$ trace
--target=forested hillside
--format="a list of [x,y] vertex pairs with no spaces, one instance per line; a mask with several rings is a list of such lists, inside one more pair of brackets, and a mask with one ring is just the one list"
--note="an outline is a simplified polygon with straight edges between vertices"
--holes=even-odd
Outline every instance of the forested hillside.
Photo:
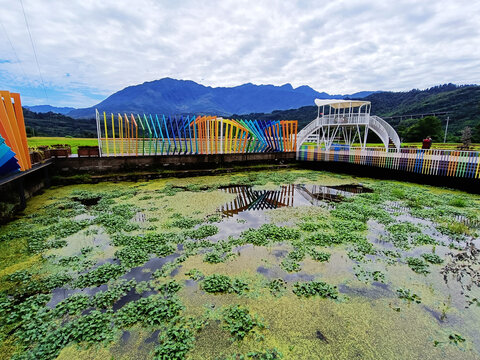
[[[478,128],[480,121],[480,86],[457,86],[453,84],[447,84],[424,90],[415,89],[407,92],[380,92],[374,93],[362,99],[372,102],[372,114],[381,116],[397,129],[400,135],[417,121],[408,117],[401,118],[400,115],[411,115],[431,113],[450,112],[449,135],[449,141],[459,141],[463,129],[467,126]],[[317,106],[307,106],[296,109],[281,111],[277,111],[267,114],[258,114],[237,115],[233,117],[252,119],[271,119],[280,120],[295,119],[299,121],[299,127],[302,128],[317,116]],[[438,116],[444,128],[447,115]]]
[[96,137],[96,124],[94,119],[76,119],[60,114],[51,112],[45,113],[39,113],[33,112],[24,107],[23,110],[27,134],[27,136],[51,136],[62,137],[66,136],[79,137]]

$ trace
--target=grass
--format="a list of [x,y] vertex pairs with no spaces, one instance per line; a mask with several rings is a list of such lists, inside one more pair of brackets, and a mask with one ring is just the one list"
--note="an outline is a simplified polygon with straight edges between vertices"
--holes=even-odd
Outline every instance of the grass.
[[[39,146],[49,146],[59,144],[66,144],[70,145],[72,150],[72,155],[77,153],[78,146],[98,146],[98,141],[94,138],[80,138],[58,137],[28,137],[28,147],[35,148]],[[440,149],[455,150],[463,144],[459,143],[435,143],[435,141],[432,145],[432,149]],[[404,147],[412,147],[421,148],[422,144],[419,142],[417,143],[402,143],[401,146]],[[383,144],[379,143],[371,143],[366,145],[369,147],[383,147]],[[472,150],[480,150],[480,143],[476,144],[471,144]],[[305,143],[305,145],[315,145],[312,143]],[[359,146],[359,144],[354,144],[355,147]]]
[[49,146],[59,144],[67,144],[71,146],[72,151],[73,155],[77,153],[78,146],[98,146],[98,141],[94,138],[79,138],[57,137],[30,137],[27,139],[29,148],[35,148],[39,146]]

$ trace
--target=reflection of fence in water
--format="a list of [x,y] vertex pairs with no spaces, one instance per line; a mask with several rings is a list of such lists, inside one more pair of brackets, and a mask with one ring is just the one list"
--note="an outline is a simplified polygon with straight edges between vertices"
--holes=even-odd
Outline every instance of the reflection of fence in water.
[[297,189],[302,196],[313,205],[322,205],[318,202],[340,202],[345,198],[365,191],[363,187],[347,185],[344,186],[332,187],[317,185],[298,185]]
[[275,209],[281,207],[293,206],[294,194],[294,185],[285,185],[287,186],[282,186],[280,190],[253,190],[251,186],[234,186],[221,189],[222,191],[238,195],[235,199],[221,207],[222,213],[228,216],[232,216],[241,212],[249,210],[260,210]]

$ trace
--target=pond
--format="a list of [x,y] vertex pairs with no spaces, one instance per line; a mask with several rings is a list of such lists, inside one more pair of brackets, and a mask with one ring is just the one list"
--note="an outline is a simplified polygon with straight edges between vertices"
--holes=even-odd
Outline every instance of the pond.
[[304,170],[284,170],[237,173],[217,176],[154,180],[140,183],[108,183],[54,187],[31,199],[24,214],[0,229],[0,349],[4,358],[25,359],[312,359],[480,359],[478,328],[480,317],[480,196],[447,189]]

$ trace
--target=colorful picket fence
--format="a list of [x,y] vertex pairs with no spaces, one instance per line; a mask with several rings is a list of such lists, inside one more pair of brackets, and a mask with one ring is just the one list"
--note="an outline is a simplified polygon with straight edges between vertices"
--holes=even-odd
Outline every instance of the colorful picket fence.
[[0,156],[0,168],[0,174],[4,175],[8,173],[19,169],[23,171],[31,168],[31,163],[26,134],[22,107],[19,93],[11,93],[7,91],[0,91]]
[[383,148],[367,148],[365,149],[357,148],[334,147],[328,150],[315,146],[303,146],[297,153],[297,160],[306,161],[321,161],[340,162],[357,164],[431,175],[480,179],[480,152],[476,151],[445,150],[435,149],[424,150],[422,149],[390,149],[387,151]]
[[236,120],[213,116],[191,116],[172,117],[163,115],[117,114],[101,114],[96,110],[98,140],[101,156],[129,156],[152,155],[185,154],[205,154],[296,151],[297,121],[266,121]]

